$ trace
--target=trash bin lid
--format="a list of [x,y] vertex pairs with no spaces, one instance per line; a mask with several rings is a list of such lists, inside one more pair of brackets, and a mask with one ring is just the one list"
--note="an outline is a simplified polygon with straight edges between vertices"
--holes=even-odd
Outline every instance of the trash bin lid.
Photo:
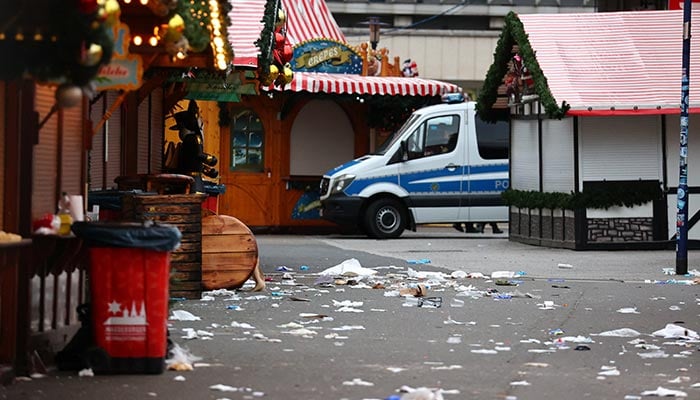
[[166,224],[115,222],[76,222],[72,224],[71,228],[75,235],[82,239],[91,247],[116,247],[139,248],[160,251],[172,251],[179,247],[182,236],[181,232],[176,227]]

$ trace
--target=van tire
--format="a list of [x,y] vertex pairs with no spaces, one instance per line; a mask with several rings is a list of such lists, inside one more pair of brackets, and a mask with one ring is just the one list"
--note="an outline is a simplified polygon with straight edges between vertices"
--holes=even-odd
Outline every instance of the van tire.
[[370,237],[382,239],[397,238],[402,234],[405,229],[407,220],[405,209],[401,203],[396,200],[387,198],[382,198],[374,201],[367,207],[364,218],[366,232]]

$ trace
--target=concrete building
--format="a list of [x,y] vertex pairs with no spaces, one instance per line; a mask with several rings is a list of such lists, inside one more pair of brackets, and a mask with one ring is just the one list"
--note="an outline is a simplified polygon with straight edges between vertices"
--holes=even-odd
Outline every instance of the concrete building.
[[473,93],[478,91],[491,64],[505,15],[511,11],[521,14],[546,13],[573,13],[605,11],[666,9],[667,2],[659,0],[452,0],[326,0],[327,4],[350,44],[369,40],[368,17],[378,17],[381,23],[380,46],[390,50],[390,56],[400,56],[401,60],[410,59],[417,63],[420,76],[459,84],[465,91]]

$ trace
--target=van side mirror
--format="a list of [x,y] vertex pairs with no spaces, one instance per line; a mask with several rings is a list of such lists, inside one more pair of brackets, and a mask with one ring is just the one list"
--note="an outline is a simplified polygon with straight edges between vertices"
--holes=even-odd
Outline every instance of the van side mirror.
[[400,151],[399,149],[400,155],[400,160],[403,161],[408,161],[408,152],[408,145],[406,140],[404,140],[400,142]]

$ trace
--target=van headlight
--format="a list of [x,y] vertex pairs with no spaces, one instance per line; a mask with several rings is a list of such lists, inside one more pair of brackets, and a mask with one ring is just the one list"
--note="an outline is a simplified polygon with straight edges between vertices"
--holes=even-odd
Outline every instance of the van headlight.
[[341,176],[334,180],[333,184],[330,189],[330,194],[334,194],[342,192],[354,181],[355,175],[346,174]]

